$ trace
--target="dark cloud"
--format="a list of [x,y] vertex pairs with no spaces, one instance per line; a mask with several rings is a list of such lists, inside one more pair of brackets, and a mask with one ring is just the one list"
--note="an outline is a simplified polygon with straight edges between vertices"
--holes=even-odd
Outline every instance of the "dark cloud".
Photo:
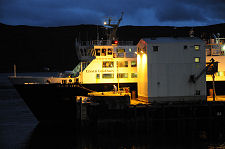
[[225,10],[225,0],[156,0],[113,0],[115,1],[107,0],[38,0],[0,0],[0,22],[15,25],[21,24],[41,26],[59,26],[66,25],[89,24],[102,24],[103,20],[105,16],[115,16],[119,17],[121,12],[125,11],[124,20],[121,25],[180,25],[178,26],[187,25],[191,26],[196,25],[203,25],[220,23],[224,23],[225,17],[224,8]]

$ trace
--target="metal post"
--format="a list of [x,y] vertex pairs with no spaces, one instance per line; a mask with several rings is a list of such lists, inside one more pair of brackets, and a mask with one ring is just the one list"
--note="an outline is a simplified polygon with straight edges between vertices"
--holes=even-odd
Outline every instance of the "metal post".
[[14,64],[14,77],[16,77],[16,64]]
[[213,76],[213,102],[215,102],[215,77],[214,72],[212,78]]
[[119,83],[119,75],[118,71],[119,73],[118,68],[118,64],[119,64],[117,60],[117,72],[118,84],[118,93],[120,93],[119,90],[120,92]]

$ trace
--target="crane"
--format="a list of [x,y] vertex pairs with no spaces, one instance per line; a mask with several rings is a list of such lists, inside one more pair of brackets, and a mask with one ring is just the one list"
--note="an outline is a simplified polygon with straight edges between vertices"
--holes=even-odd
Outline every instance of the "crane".
[[190,82],[195,83],[205,72],[209,72],[210,69],[210,74],[212,75],[213,81],[213,101],[215,101],[215,77],[214,73],[216,72],[216,63],[218,62],[214,62],[216,61],[212,58],[210,61],[210,62],[197,76],[193,75],[190,76],[189,81]]

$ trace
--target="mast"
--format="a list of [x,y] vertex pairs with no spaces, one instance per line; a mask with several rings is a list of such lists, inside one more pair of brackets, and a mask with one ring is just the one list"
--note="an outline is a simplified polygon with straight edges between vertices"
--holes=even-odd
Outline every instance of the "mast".
[[120,24],[120,23],[122,20],[124,12],[123,13],[122,11],[121,16],[117,22],[116,22],[111,18],[113,17],[107,17],[108,20],[104,22],[104,25],[110,29],[110,32],[108,36],[108,44],[110,44],[113,42],[111,41],[117,40],[116,32]]

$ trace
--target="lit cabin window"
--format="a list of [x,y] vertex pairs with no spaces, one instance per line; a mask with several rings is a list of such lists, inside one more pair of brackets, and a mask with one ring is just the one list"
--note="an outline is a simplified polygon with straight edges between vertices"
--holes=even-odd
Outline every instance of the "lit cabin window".
[[112,49],[108,49],[108,55],[112,55]]
[[117,61],[117,66],[120,67],[128,67],[128,61]]
[[137,61],[131,61],[131,67],[137,67]]
[[154,52],[158,52],[158,46],[153,46],[153,50]]
[[102,49],[101,56],[106,56],[106,49]]
[[131,78],[137,78],[137,73],[131,73]]
[[132,50],[133,49],[129,48],[129,52],[132,52]]
[[100,56],[100,49],[95,49],[96,53],[96,56]]
[[128,73],[118,73],[117,76],[117,78],[128,78]]
[[100,79],[100,74],[96,74],[96,79]]
[[199,63],[200,62],[200,58],[199,57],[195,57],[194,59],[195,63]]
[[103,63],[102,67],[105,68],[110,68],[114,67],[114,62],[112,61],[103,61]]
[[195,45],[194,47],[196,51],[199,51],[200,49],[200,45]]
[[184,45],[184,49],[187,49],[189,47],[186,45]]
[[114,78],[114,74],[112,73],[108,73],[110,74],[102,74],[102,78],[107,79]]
[[120,53],[124,53],[125,51],[125,49],[117,49],[117,52]]

